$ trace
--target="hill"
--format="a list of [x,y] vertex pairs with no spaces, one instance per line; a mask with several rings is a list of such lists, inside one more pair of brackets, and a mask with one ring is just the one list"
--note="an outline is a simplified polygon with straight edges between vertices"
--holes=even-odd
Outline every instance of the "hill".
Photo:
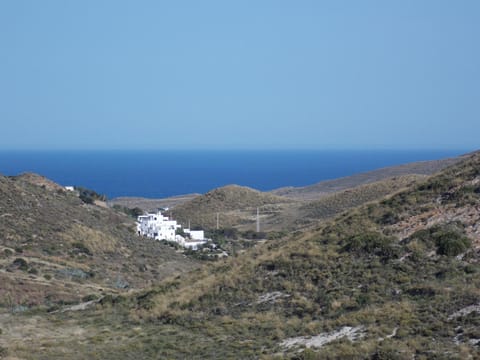
[[254,231],[256,227],[256,207],[260,208],[261,231],[283,232],[308,227],[348,209],[382,197],[403,187],[408,178],[419,180],[423,177],[435,173],[462,160],[463,156],[454,158],[419,162],[389,167],[338,179],[324,181],[307,187],[286,187],[263,193],[255,190],[234,185],[213,190],[203,195],[192,194],[162,199],[127,198],[119,198],[109,201],[110,206],[121,206],[132,209],[137,208],[147,211],[168,207],[172,210],[171,214],[186,226],[189,222],[193,226],[211,230],[216,227],[218,212],[220,228],[233,227],[243,231]]
[[408,175],[431,175],[457,163],[466,157],[460,155],[459,157],[428,161],[417,162],[383,168],[337,179],[323,181],[309,186],[301,187],[287,187],[278,189],[271,191],[273,194],[299,200],[316,200],[328,194],[345,190],[362,185],[387,179],[397,177]]
[[[436,160],[411,163],[379,169],[342,178],[324,181],[309,186],[301,187],[284,187],[270,191],[270,193],[276,195],[302,201],[307,201],[316,200],[326,195],[336,192],[347,190],[361,185],[384,180],[395,177],[399,177],[409,175],[431,175],[462,160],[463,156],[458,157]],[[109,201],[109,205],[118,205],[130,208],[137,207],[146,211],[151,211],[161,208],[169,207],[171,208],[189,201],[200,194],[187,194],[161,199],[154,199],[134,197],[121,197],[113,199]]]
[[24,174],[17,177],[0,177],[0,289],[0,303],[4,305],[29,307],[34,306],[53,306],[67,302],[77,302],[85,296],[101,296],[107,293],[117,293],[145,286],[175,272],[194,268],[196,264],[171,250],[150,240],[136,237],[134,220],[110,209],[82,202],[75,192],[66,191],[63,187],[41,176],[33,174]]
[[309,228],[336,216],[343,212],[373,201],[378,200],[388,195],[392,195],[397,192],[425,179],[425,175],[404,175],[361,185],[341,191],[326,194],[317,200],[289,202],[281,210],[275,213],[271,213],[264,217],[262,223],[264,230],[279,230],[279,224],[281,224],[283,230],[288,230],[292,231]]
[[2,315],[0,346],[5,355],[30,358],[200,358],[380,359],[470,359],[479,358],[480,285],[480,153],[475,153],[451,167],[378,201],[364,204],[312,229],[290,233],[284,238],[264,242],[237,257],[220,261],[192,272],[170,277],[151,289],[132,294],[106,298],[86,310],[47,314],[40,312]]
[[[215,347],[215,354],[223,358],[233,354],[245,358],[263,356],[268,358],[278,354],[293,358],[307,346],[316,345],[303,354],[309,358],[452,358],[464,359],[478,357],[480,310],[478,301],[480,293],[480,232],[478,226],[480,219],[480,154],[475,154],[462,162],[421,183],[374,204],[369,204],[343,215],[311,232],[295,234],[280,242],[266,244],[245,255],[192,276],[175,279],[136,298],[137,309],[131,312],[142,319],[164,324],[177,324],[173,327],[188,334],[194,339],[185,352],[195,351],[207,354]],[[205,324],[212,341],[202,341],[196,324]]]
[[300,210],[300,217],[304,219],[316,220],[321,219],[328,219],[342,212],[375,200],[378,200],[388,195],[391,195],[398,191],[406,188],[425,178],[425,176],[419,175],[405,175],[372,182],[323,196],[318,200],[311,201],[301,205]]
[[186,224],[191,223],[192,227],[199,226],[203,228],[215,228],[217,213],[221,213],[220,221],[223,228],[244,222],[245,212],[247,213],[246,217],[251,218],[257,207],[268,205],[274,206],[283,203],[290,202],[290,200],[274,195],[268,193],[264,193],[250,188],[236,185],[231,185],[215,189],[184,203],[177,206],[171,211],[172,215],[180,222]]
[[189,201],[201,194],[188,194],[159,199],[153,199],[138,197],[119,197],[108,201],[108,204],[113,207],[113,206],[117,205],[132,209],[135,208],[139,208],[146,212],[153,212],[161,208],[171,208]]

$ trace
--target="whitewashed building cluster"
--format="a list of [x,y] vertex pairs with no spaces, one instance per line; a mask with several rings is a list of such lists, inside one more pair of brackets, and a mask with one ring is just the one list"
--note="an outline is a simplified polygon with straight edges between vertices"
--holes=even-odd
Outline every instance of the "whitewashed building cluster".
[[159,211],[156,213],[151,213],[137,217],[137,230],[138,234],[159,240],[173,241],[186,248],[196,249],[207,242],[207,239],[205,239],[203,230],[197,230],[183,229],[183,233],[187,235],[186,237],[177,234],[177,230],[183,227],[174,220],[171,220]]

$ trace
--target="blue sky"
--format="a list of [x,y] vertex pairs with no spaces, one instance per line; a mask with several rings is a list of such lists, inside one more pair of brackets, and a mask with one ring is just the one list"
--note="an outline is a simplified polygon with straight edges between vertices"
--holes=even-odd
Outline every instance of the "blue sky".
[[0,2],[0,149],[244,149],[416,148],[477,149],[480,141],[480,2],[476,0],[321,1],[317,0],[194,1],[18,0]]

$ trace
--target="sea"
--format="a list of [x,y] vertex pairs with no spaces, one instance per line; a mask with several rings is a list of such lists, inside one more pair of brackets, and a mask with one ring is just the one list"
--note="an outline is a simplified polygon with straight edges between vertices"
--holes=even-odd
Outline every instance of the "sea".
[[169,151],[120,151],[0,151],[0,174],[9,176],[27,172],[38,173],[64,186],[83,186],[105,195],[110,199],[123,196],[153,198],[160,198],[193,193],[204,193],[214,188],[234,184],[251,187],[263,191],[290,186],[306,186],[322,181],[351,175],[384,167],[419,161],[431,160],[457,156],[467,152],[463,150],[332,150],[219,151],[195,150]]

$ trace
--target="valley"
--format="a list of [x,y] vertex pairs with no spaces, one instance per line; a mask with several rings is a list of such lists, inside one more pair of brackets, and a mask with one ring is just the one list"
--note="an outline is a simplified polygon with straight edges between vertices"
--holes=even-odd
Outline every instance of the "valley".
[[[216,226],[211,215],[220,210],[230,216],[225,224],[244,232],[254,225],[253,208],[271,208],[271,213],[262,217],[266,231],[278,235],[255,243],[249,248],[217,261],[201,262],[168,248],[136,238],[129,230],[134,220],[119,212],[85,204],[71,194],[45,188],[22,179],[1,178],[2,214],[1,218],[3,255],[0,274],[5,280],[0,325],[0,356],[13,359],[89,358],[94,359],[142,358],[343,359],[474,359],[479,356],[480,296],[480,153],[472,153],[433,174],[404,174],[337,191],[313,200],[306,201],[235,186],[215,190],[192,199],[173,207],[172,214],[212,227]],[[74,278],[85,272],[86,278]]]

